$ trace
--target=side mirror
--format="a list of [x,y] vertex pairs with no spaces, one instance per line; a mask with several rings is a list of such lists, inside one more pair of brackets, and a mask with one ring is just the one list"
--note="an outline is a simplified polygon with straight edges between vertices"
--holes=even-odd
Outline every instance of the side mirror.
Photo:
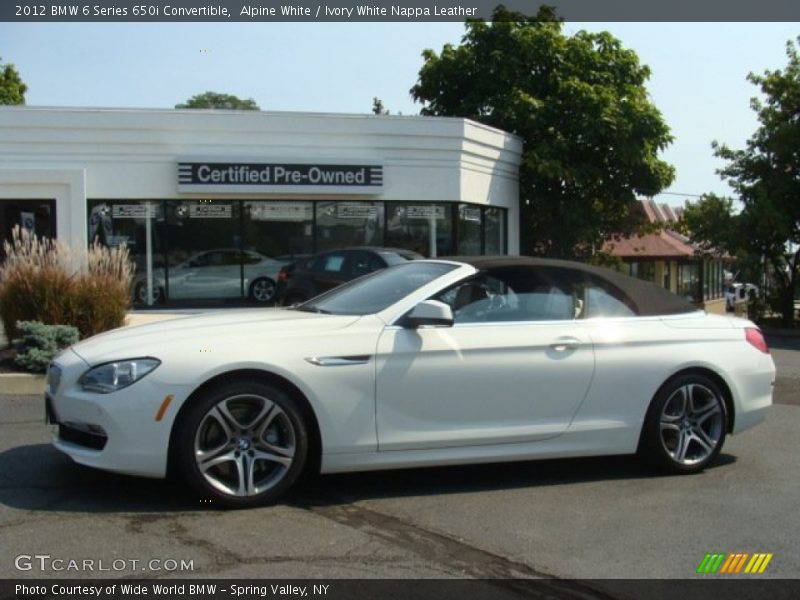
[[417,328],[421,326],[439,326],[452,327],[454,320],[452,310],[448,304],[434,300],[426,300],[417,304],[407,316],[404,320],[404,326],[411,328]]

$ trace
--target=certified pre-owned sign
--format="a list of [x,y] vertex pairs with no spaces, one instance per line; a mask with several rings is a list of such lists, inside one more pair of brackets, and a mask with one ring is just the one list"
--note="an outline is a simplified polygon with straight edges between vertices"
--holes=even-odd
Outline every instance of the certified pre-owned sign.
[[178,191],[290,191],[300,192],[323,188],[342,188],[351,193],[375,193],[380,190],[383,184],[383,167],[378,165],[330,164],[227,163],[214,162],[178,162]]

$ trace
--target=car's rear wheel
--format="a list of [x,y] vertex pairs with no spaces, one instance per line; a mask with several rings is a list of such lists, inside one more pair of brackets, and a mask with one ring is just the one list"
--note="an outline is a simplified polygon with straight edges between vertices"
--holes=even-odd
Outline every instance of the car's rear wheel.
[[727,417],[723,393],[715,382],[701,373],[688,373],[670,380],[659,390],[648,411],[644,426],[641,450],[642,455],[661,468],[671,473],[693,473],[701,471],[719,455],[725,440]]
[[303,470],[308,450],[307,430],[303,417],[292,398],[279,388],[258,380],[245,380],[240,382],[230,382],[211,389],[201,395],[182,416],[176,432],[176,466],[201,497],[214,505],[230,508],[243,508],[274,502],[294,483]]
[[249,289],[249,296],[252,301],[260,303],[268,303],[274,299],[276,290],[276,285],[274,281],[264,276],[253,281]]

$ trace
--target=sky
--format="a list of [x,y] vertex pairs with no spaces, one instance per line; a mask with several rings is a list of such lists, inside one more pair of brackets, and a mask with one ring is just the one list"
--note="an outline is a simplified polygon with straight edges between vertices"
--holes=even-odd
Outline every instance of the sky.
[[[417,114],[420,108],[409,95],[422,63],[421,50],[459,42],[465,28],[459,23],[0,23],[0,61],[14,64],[29,88],[25,102],[32,106],[78,106],[170,108],[196,94],[211,90],[254,99],[263,110],[362,113],[370,112],[373,97],[379,97],[392,113]],[[710,144],[714,139],[740,149],[758,125],[749,101],[759,90],[745,79],[748,73],[786,66],[786,42],[800,35],[799,23],[565,23],[565,32],[609,30],[652,69],[648,91],[672,131],[675,141],[661,156],[677,168],[676,181],[656,200],[676,205],[708,191],[732,196],[730,188],[714,172],[724,164],[713,156]]]

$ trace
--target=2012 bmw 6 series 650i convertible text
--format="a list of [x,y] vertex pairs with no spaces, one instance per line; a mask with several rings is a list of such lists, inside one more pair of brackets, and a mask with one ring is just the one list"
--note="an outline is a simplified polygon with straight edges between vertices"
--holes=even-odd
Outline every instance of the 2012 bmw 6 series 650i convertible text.
[[670,292],[611,271],[569,262],[513,257],[471,257],[462,259],[413,261],[360,278],[292,309],[255,309],[196,316],[105,333],[79,343],[57,356],[49,369],[46,400],[49,419],[59,425],[54,445],[79,463],[122,473],[154,477],[177,473],[218,506],[244,507],[276,500],[306,468],[331,472],[559,457],[637,453],[669,472],[690,473],[701,470],[719,454],[727,433],[738,433],[762,421],[771,402],[775,368],[761,332],[747,320],[704,314]]

